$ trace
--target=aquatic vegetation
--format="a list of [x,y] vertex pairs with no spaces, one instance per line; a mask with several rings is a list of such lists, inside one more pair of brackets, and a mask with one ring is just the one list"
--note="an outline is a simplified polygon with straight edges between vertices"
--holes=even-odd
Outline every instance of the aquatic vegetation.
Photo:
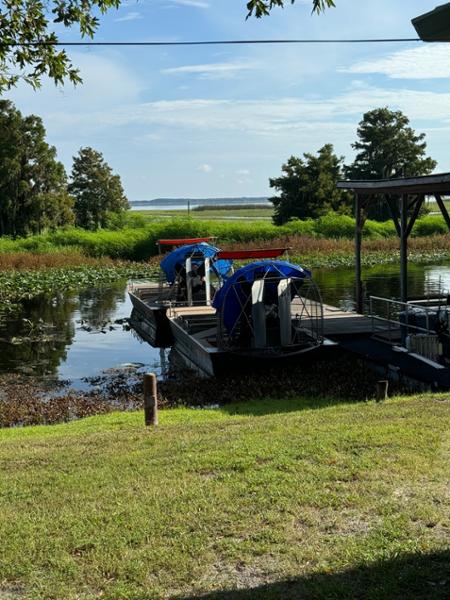
[[[84,257],[80,257],[80,264],[72,264],[70,259],[65,267],[66,258],[63,254],[54,262],[54,254],[49,258],[44,256],[38,257],[32,255],[32,261],[24,260],[25,269],[19,266],[23,256],[15,255],[11,261],[0,262],[0,285],[0,313],[16,308],[19,301],[29,299],[44,293],[49,294],[62,291],[74,290],[111,283],[120,280],[138,278],[153,278],[157,275],[155,267],[145,263],[114,262],[110,260],[94,261],[86,261]],[[59,258],[63,258],[58,267],[53,265],[58,264]],[[11,267],[15,261],[16,268]]]
[[[263,372],[247,373],[245,379],[237,373],[228,376],[205,379],[199,378],[192,372],[181,366],[158,386],[160,408],[172,408],[182,406],[209,406],[213,398],[215,404],[224,405],[242,402],[251,397],[255,400],[293,398],[300,395],[312,398],[344,398],[348,401],[363,401],[374,397],[377,377],[363,361],[343,355],[338,361],[319,361],[305,368],[300,365],[282,368],[267,369]],[[143,399],[142,374],[134,368],[126,369],[115,369],[84,381],[91,386],[87,391],[77,392],[55,380],[47,381],[38,377],[7,374],[0,376],[3,397],[0,406],[0,427],[7,427],[38,424],[52,424],[98,414],[120,410],[124,411],[142,408]],[[390,385],[392,393],[409,391],[407,387]],[[352,377],[347,376],[351,370]]]
[[54,424],[118,410],[134,410],[142,408],[142,398],[136,378],[133,372],[123,372],[117,371],[94,382],[91,390],[83,393],[70,389],[69,382],[62,382],[57,380],[14,374],[2,375],[0,379],[2,391],[2,400],[0,404],[0,427],[12,427],[43,424]]

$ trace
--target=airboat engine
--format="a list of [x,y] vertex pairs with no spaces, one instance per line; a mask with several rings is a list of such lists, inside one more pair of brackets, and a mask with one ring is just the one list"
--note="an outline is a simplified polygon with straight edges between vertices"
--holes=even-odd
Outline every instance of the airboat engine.
[[254,262],[239,269],[227,279],[216,295],[213,304],[217,311],[218,330],[217,335],[218,348],[235,352],[241,351],[256,354],[284,355],[303,352],[317,347],[323,343],[323,307],[319,290],[312,278],[310,271],[299,266],[280,260]]

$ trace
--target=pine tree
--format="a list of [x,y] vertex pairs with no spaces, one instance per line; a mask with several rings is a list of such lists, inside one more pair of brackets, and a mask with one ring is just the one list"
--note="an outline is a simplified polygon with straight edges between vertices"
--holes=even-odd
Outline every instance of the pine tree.
[[[417,134],[409,125],[409,118],[400,111],[391,111],[388,107],[374,109],[364,114],[357,130],[358,139],[352,146],[357,153],[353,164],[346,169],[346,174],[349,179],[367,180],[425,175],[429,174],[435,169],[437,162],[426,155],[425,133]],[[372,202],[369,208],[368,217],[377,219],[385,220],[390,218],[390,212],[385,202],[381,200],[377,202]]]
[[128,209],[129,205],[123,189],[119,175],[113,173],[111,168],[106,162],[101,153],[89,147],[80,149],[79,154],[74,159],[69,190],[75,200],[74,208],[77,226],[92,230],[107,226],[110,213],[120,214]]

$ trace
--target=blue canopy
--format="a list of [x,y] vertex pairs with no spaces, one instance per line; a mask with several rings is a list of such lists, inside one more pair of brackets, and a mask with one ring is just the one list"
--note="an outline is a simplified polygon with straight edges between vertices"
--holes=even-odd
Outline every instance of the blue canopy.
[[266,300],[270,303],[277,303],[277,286],[280,279],[292,278],[299,279],[311,278],[311,272],[298,265],[292,264],[286,261],[257,261],[242,267],[226,280],[224,284],[214,297],[213,305],[218,311],[222,310],[225,328],[230,332],[235,325],[250,295],[253,282],[258,279],[268,279],[265,289]]
[[[177,248],[163,258],[160,265],[166,276],[167,282],[171,284],[175,281],[178,269],[185,267],[186,259],[194,255],[198,255],[192,260],[192,264],[201,265],[206,257],[213,259],[219,251],[219,249],[207,243],[203,242],[201,243],[185,245]],[[212,267],[219,277],[225,277],[230,270],[232,265],[232,261],[220,259],[212,262]],[[203,258],[197,257],[202,254]]]

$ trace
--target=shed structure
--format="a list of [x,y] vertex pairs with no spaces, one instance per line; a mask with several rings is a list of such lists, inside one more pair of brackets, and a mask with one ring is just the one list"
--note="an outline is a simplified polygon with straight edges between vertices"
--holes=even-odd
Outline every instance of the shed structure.
[[400,241],[400,300],[406,303],[408,299],[407,279],[408,249],[408,239],[416,220],[427,197],[434,197],[450,231],[450,217],[442,197],[450,194],[450,173],[443,173],[426,176],[414,177],[403,177],[394,179],[342,181],[337,184],[338,188],[352,191],[355,195],[355,214],[356,220],[355,239],[356,308],[358,313],[362,313],[364,300],[361,273],[361,254],[362,232],[366,216],[366,211],[371,202],[383,200],[387,203]]

